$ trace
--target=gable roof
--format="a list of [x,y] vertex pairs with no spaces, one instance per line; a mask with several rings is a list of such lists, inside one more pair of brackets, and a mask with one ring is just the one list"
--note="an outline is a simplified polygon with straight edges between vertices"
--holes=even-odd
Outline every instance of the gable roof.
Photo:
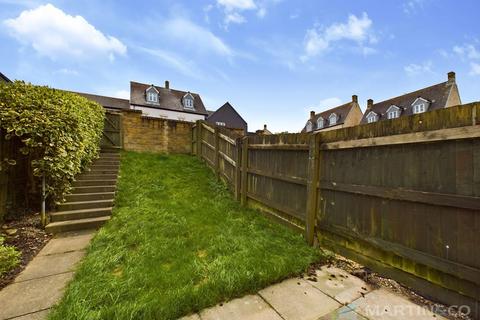
[[235,128],[247,130],[247,122],[243,118],[232,105],[228,102],[227,102],[214,112],[207,117],[207,122],[214,124],[217,122],[224,122],[227,127],[231,128]]
[[368,123],[367,118],[369,111],[373,111],[379,115],[378,120],[383,120],[388,118],[386,113],[390,106],[394,105],[400,108],[401,112],[400,116],[413,115],[412,104],[419,98],[427,100],[430,104],[427,110],[435,110],[447,107],[448,98],[452,90],[458,90],[454,80],[444,82],[418,90],[396,97],[368,106],[360,123],[361,124]]
[[153,87],[159,92],[158,103],[147,103],[145,95],[146,90],[153,85],[130,81],[130,103],[133,105],[159,109],[163,109],[188,113],[192,113],[206,115],[208,114],[201,98],[199,94],[191,93],[194,98],[194,110],[185,109],[182,102],[184,96],[189,92],[156,86]]
[[130,105],[129,100],[105,96],[103,96],[92,94],[84,93],[69,91],[71,92],[79,95],[96,102],[103,106],[104,108],[109,109],[117,109],[119,110],[130,109]]
[[[352,108],[355,106],[356,102],[352,101],[347,103],[327,110],[317,114],[312,118],[310,118],[307,122],[313,120],[312,127],[312,131],[318,130],[330,127],[329,118],[331,114],[336,114],[337,118],[336,124],[332,125],[331,127],[343,124]],[[320,117],[324,119],[324,128],[317,128],[317,124]],[[302,132],[306,132],[306,124],[302,131]]]
[[6,82],[12,82],[11,80],[2,73],[0,71],[0,79]]

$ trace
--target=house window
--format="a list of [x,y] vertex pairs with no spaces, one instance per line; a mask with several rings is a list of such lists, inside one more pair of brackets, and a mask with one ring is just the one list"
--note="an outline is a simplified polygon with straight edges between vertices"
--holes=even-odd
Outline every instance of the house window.
[[147,101],[150,102],[154,102],[154,103],[158,102],[158,94],[154,92],[148,92],[147,95]]
[[331,114],[329,117],[330,126],[331,125],[335,125],[337,122],[337,115],[335,114]]
[[324,127],[324,120],[323,118],[319,118],[317,122],[317,127],[320,129]]
[[193,99],[192,99],[189,97],[185,98],[184,99],[184,108],[190,109],[194,109],[194,103]]
[[308,121],[306,125],[306,132],[311,132],[312,130],[312,122],[310,121]]
[[425,108],[425,104],[423,103],[415,105],[414,105],[413,109],[413,113],[415,114],[422,113],[426,111]]
[[225,126],[227,125],[223,122],[216,122],[216,125],[219,126]]
[[388,119],[392,119],[400,117],[399,116],[399,111],[397,110],[393,110],[389,112],[388,111],[387,117]]
[[372,123],[377,121],[377,115],[374,113],[372,113],[367,116],[367,121],[368,123]]

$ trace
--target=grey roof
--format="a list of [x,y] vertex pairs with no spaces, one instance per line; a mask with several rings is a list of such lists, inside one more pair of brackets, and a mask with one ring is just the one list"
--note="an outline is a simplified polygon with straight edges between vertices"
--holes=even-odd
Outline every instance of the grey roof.
[[428,87],[377,103],[374,104],[366,110],[360,124],[368,123],[367,118],[368,114],[373,111],[379,116],[378,120],[383,120],[388,118],[386,112],[390,106],[394,105],[400,108],[401,112],[400,116],[407,116],[413,114],[413,110],[412,105],[418,98],[422,98],[430,102],[428,111],[444,108],[447,106],[448,97],[453,89],[458,90],[454,81],[447,81]]
[[79,95],[96,102],[103,106],[104,108],[109,109],[120,109],[118,110],[130,109],[130,105],[129,101],[130,100],[111,97],[85,93],[71,91],[71,92]]
[[2,73],[0,71],[0,79],[6,82],[12,82],[11,80]]
[[[310,119],[306,122],[313,120],[312,127],[312,131],[319,129],[322,129],[335,126],[342,125],[345,121],[351,109],[355,106],[356,102],[352,101],[347,103],[327,110],[317,114],[312,118],[314,119]],[[334,113],[337,115],[337,121],[335,125],[330,126],[329,120],[329,116]],[[317,128],[317,123],[320,118],[324,118],[324,128]],[[302,132],[306,132],[306,124],[302,131]]]
[[158,96],[159,100],[158,104],[150,103],[146,102],[146,90],[152,86],[152,85],[130,81],[130,104],[138,106],[143,106],[153,108],[164,109],[182,112],[208,115],[207,111],[199,94],[190,92],[190,94],[194,97],[194,110],[185,109],[182,102],[183,97],[189,92],[156,86],[154,86],[160,94]]
[[247,123],[229,102],[226,102],[225,104],[210,115],[209,116],[206,121],[212,124],[216,124],[216,122],[221,122],[225,123],[225,126],[229,128],[242,129],[247,131]]

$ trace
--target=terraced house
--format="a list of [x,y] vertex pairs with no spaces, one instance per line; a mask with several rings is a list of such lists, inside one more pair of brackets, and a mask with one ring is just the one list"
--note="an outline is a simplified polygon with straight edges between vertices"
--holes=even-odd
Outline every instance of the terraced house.
[[164,87],[157,86],[151,83],[151,85],[130,81],[130,101],[131,109],[142,111],[144,116],[182,121],[194,122],[198,120],[205,120],[208,114],[201,98],[199,94],[186,91],[175,90],[170,88],[169,81],[165,81]]
[[363,117],[360,123],[362,124],[397,118],[402,116],[406,116],[454,106],[461,104],[460,94],[457,86],[454,72],[449,71],[447,81],[393,98],[381,102],[375,103],[370,98],[367,102],[367,108]]
[[363,115],[359,105],[357,95],[353,95],[351,101],[347,103],[327,110],[317,114],[313,111],[310,112],[310,117],[302,131],[302,132],[323,131],[338,129],[358,125]]

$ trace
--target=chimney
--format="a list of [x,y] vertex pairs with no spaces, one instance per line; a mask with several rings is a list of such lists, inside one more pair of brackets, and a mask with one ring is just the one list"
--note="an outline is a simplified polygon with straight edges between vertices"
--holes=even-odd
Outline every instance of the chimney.
[[373,99],[368,99],[367,102],[367,109],[370,109],[373,105]]
[[264,129],[266,132],[267,129],[267,125],[265,123],[264,125]]
[[357,103],[358,103],[358,96],[356,95],[352,95],[352,102]]
[[165,87],[166,89],[170,89],[169,86],[169,82],[167,79],[165,82]]
[[314,119],[315,115],[315,111],[310,111],[310,119]]
[[448,83],[455,83],[456,79],[456,77],[455,72],[452,71],[448,73]]

